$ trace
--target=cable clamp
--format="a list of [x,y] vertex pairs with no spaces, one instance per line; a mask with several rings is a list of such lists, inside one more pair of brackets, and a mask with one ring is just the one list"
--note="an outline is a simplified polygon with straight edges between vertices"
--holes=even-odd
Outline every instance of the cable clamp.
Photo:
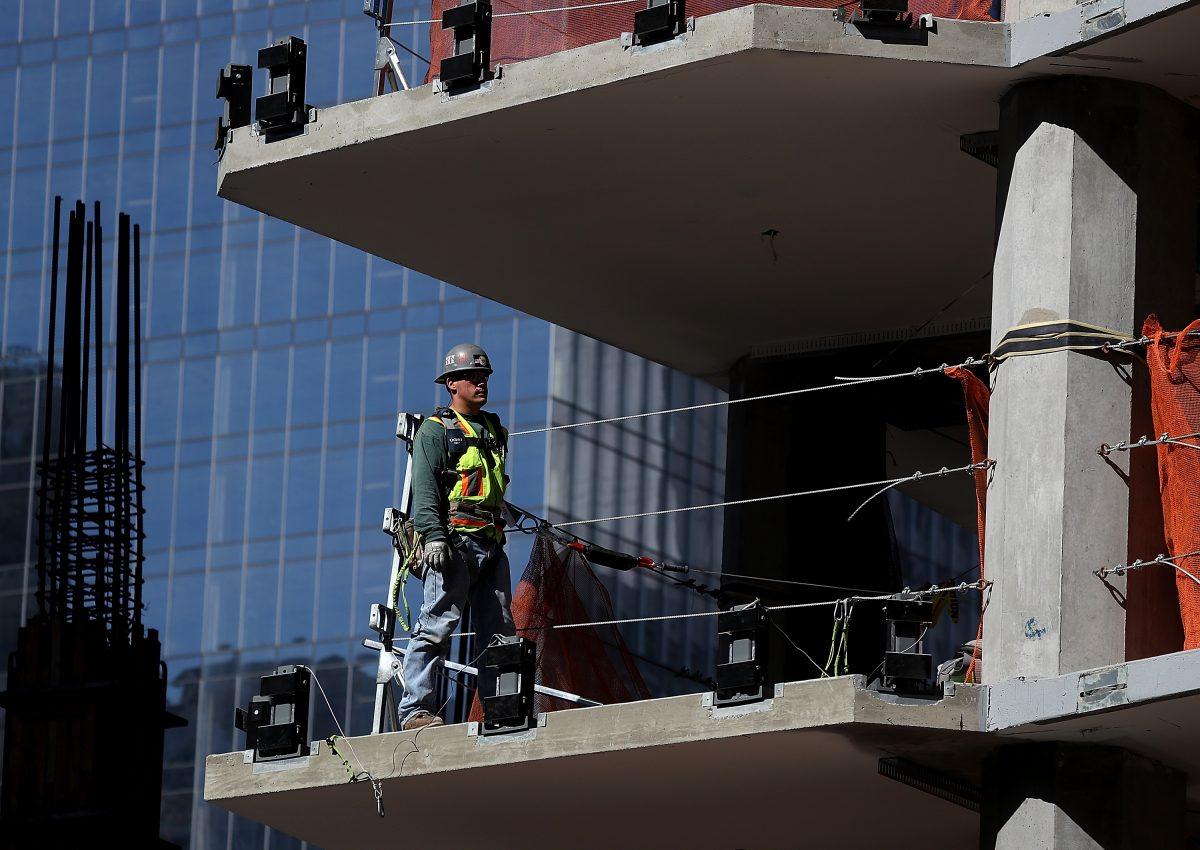
[[378,816],[382,818],[386,816],[383,803],[383,791],[381,781],[371,776],[371,778]]

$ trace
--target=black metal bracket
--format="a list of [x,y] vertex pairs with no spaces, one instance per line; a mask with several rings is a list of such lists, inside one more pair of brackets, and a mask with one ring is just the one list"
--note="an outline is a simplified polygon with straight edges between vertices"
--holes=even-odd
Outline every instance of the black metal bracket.
[[252,66],[232,63],[219,71],[216,98],[224,100],[223,115],[217,119],[217,131],[214,149],[223,150],[228,140],[230,130],[250,125],[252,121]]
[[272,761],[309,755],[309,703],[311,674],[307,668],[297,665],[285,665],[276,669],[274,673],[260,678],[260,694],[251,698],[247,709],[236,708],[235,713],[235,728],[246,732],[246,748],[254,751],[254,762]]
[[876,26],[910,27],[910,21],[908,0],[860,0],[861,22]]
[[494,677],[494,693],[480,696],[484,719],[479,729],[482,735],[489,735],[528,730],[535,726],[534,684],[536,660],[536,646],[532,641],[519,637],[500,638],[482,652],[479,660],[480,682],[481,687],[487,679]]
[[670,40],[683,34],[687,28],[685,0],[648,0],[647,7],[635,13],[632,34],[632,41],[635,46],[646,46]]
[[714,706],[733,705],[766,699],[771,685],[767,668],[768,628],[768,611],[758,601],[722,612],[717,615],[718,661],[716,668],[717,687],[713,700]]
[[257,66],[268,71],[268,93],[255,99],[255,119],[259,130],[269,140],[296,134],[308,123],[310,108],[305,101],[307,48],[304,40],[294,37],[286,37],[269,46],[258,51]]
[[449,95],[476,88],[491,77],[490,62],[490,50],[492,30],[492,6],[488,0],[475,0],[443,10],[440,28],[452,30],[453,40],[453,53],[440,61],[439,73],[441,88]]
[[913,597],[888,600],[883,609],[887,627],[887,646],[882,667],[882,687],[895,693],[916,696],[933,696],[935,691],[932,656],[923,652],[923,636],[933,622],[933,604],[930,600]]

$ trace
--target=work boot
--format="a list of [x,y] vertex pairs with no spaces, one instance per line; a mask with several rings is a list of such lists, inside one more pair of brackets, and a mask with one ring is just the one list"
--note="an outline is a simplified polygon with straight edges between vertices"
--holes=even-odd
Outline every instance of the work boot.
[[413,731],[428,727],[440,726],[444,725],[443,720],[438,716],[423,710],[419,710],[409,717],[402,725],[402,731]]

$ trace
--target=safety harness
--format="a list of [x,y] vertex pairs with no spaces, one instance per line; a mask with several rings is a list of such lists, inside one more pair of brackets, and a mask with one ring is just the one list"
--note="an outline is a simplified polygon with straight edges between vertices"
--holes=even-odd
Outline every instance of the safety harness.
[[448,491],[448,521],[450,529],[462,533],[485,533],[495,536],[504,532],[504,496],[508,480],[505,470],[507,450],[507,433],[495,415],[487,412],[481,413],[487,429],[479,434],[462,415],[448,407],[438,407],[431,419],[442,425],[445,431],[449,468],[443,472],[442,486]]
[[[443,471],[441,484],[448,493],[448,520],[451,530],[463,533],[483,533],[498,539],[502,537],[506,523],[504,513],[504,496],[508,480],[505,470],[508,434],[495,415],[482,412],[487,427],[485,433],[477,434],[466,419],[449,407],[438,407],[430,418],[444,427],[449,468]],[[425,579],[421,560],[423,545],[411,519],[406,519],[392,534],[401,562],[387,600],[404,631],[410,631],[410,614],[405,589],[409,576]]]

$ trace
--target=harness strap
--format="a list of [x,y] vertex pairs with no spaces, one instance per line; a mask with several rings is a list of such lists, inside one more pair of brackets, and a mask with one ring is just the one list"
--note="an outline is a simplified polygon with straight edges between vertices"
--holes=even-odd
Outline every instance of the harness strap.
[[452,500],[449,503],[449,510],[453,513],[462,514],[495,522],[504,522],[503,510],[499,509],[493,510],[476,504],[468,503],[463,503]]

